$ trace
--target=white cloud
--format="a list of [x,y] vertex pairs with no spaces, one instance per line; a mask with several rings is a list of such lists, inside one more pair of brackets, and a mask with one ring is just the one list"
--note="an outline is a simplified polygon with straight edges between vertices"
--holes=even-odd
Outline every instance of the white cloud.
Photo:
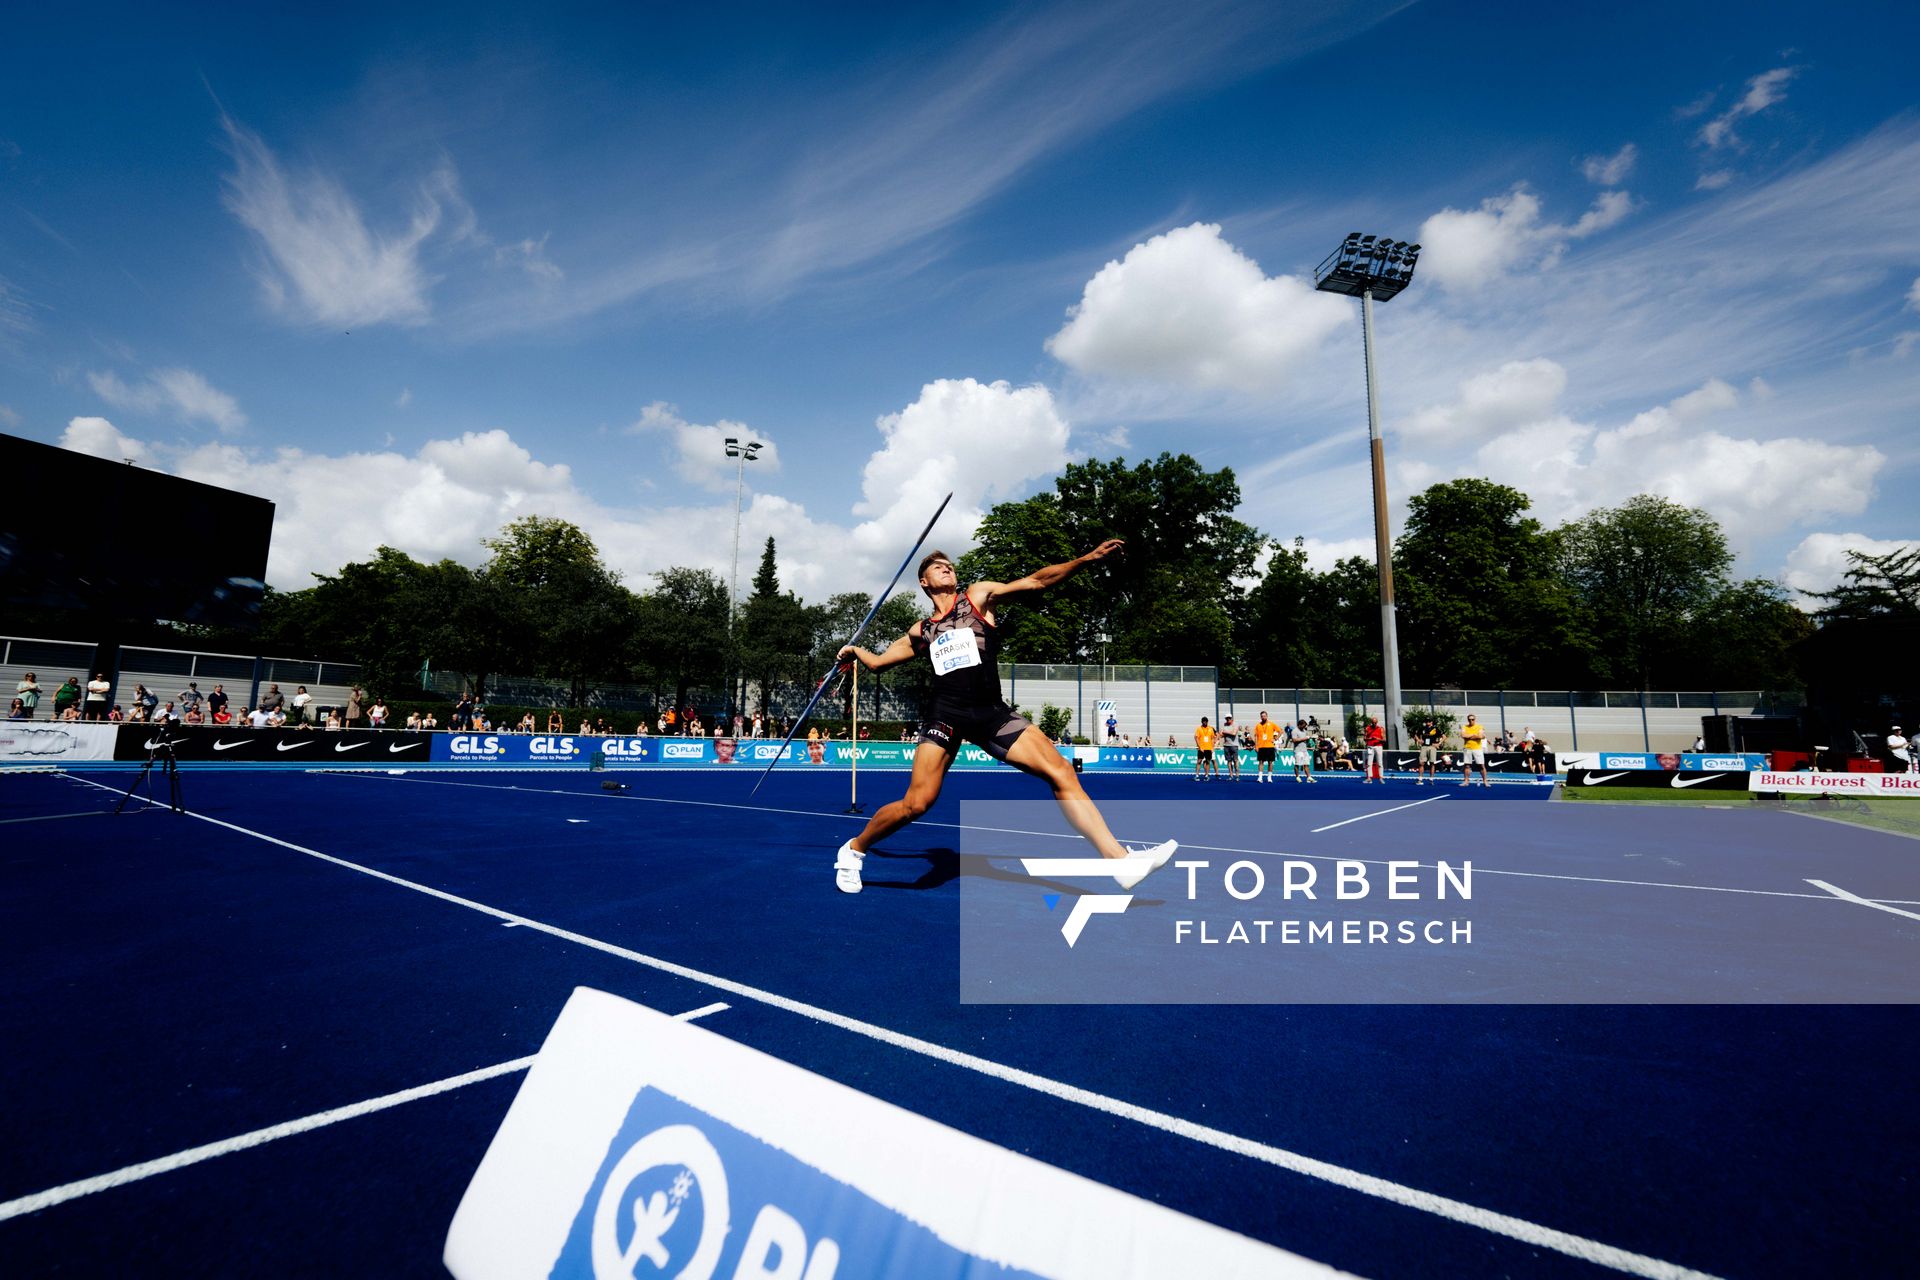
[[1219,225],[1198,223],[1156,236],[1103,267],[1085,286],[1081,301],[1070,309],[1068,322],[1046,342],[1047,351],[1077,372],[1111,378],[1155,380],[1204,389],[1256,392],[1282,384],[1297,365],[1315,354],[1326,337],[1354,321],[1350,303],[1315,292],[1310,282],[1295,276],[1267,277],[1255,262],[1223,239]]
[[761,476],[779,471],[781,464],[778,448],[767,433],[756,431],[742,423],[724,419],[709,425],[691,423],[680,417],[675,406],[658,400],[644,407],[639,418],[626,429],[632,434],[659,433],[668,437],[672,465],[676,474],[688,482],[714,492],[733,492],[740,463],[726,455],[726,439],[732,437],[743,443],[758,442],[764,446],[743,469],[749,486]]
[[1727,145],[1740,146],[1740,140],[1732,129],[1738,121],[1755,115],[1785,98],[1785,88],[1798,72],[1798,67],[1780,67],[1762,73],[1749,80],[1745,94],[1722,114],[1707,122],[1699,132],[1697,141],[1711,149]]
[[1587,237],[1618,224],[1635,209],[1631,194],[1616,189],[1601,193],[1594,205],[1570,226],[1543,221],[1541,199],[1522,183],[1504,195],[1487,198],[1476,210],[1445,209],[1424,221],[1418,238],[1423,247],[1420,274],[1453,291],[1473,291],[1529,266],[1553,267],[1570,241]]
[[411,404],[413,397],[410,387],[404,387],[395,399],[393,403],[396,408],[405,408]]
[[1920,312],[1920,277],[1917,277],[1907,292],[1906,301],[1908,308]]
[[1637,146],[1630,142],[1611,156],[1592,155],[1585,158],[1582,164],[1582,172],[1589,181],[1598,185],[1610,187],[1617,186],[1631,173],[1637,159]]
[[1302,539],[1302,547],[1306,552],[1308,566],[1317,572],[1328,572],[1339,561],[1357,556],[1369,562],[1375,562],[1375,543],[1372,537],[1358,537],[1332,540],[1309,537]]
[[436,232],[449,208],[457,215],[452,235],[471,230],[471,218],[450,165],[440,168],[418,185],[405,227],[391,232],[371,230],[357,202],[337,180],[319,171],[290,176],[258,134],[223,116],[234,169],[225,178],[226,206],[257,239],[263,254],[257,273],[271,303],[301,318],[326,325],[389,323],[418,324],[428,319],[430,278],[420,259],[424,242]]
[[1730,169],[1717,169],[1702,174],[1696,181],[1694,189],[1708,191],[1723,189],[1731,184],[1737,175]]
[[1882,555],[1920,545],[1916,540],[1892,540],[1876,539],[1860,533],[1816,532],[1805,537],[1788,555],[1783,581],[1786,586],[1802,595],[1803,607],[1817,607],[1821,602],[1804,598],[1819,592],[1831,590],[1840,584],[1848,567],[1847,552],[1851,550],[1871,555]]
[[1401,427],[1401,432],[1409,438],[1431,437],[1454,441],[1473,439],[1550,417],[1568,381],[1564,368],[1548,358],[1509,362],[1492,371],[1475,375],[1462,382],[1455,402],[1419,410]]
[[1451,475],[1482,475],[1520,489],[1534,499],[1536,516],[1552,524],[1645,492],[1709,511],[1735,540],[1742,543],[1780,527],[1864,511],[1886,458],[1878,449],[1793,437],[1762,440],[1709,429],[1705,424],[1738,408],[1742,398],[1731,385],[1716,379],[1611,429],[1575,419],[1555,407],[1565,375],[1551,360],[1511,364],[1463,382],[1456,402],[1415,414],[1431,438],[1443,427],[1470,432],[1475,425],[1498,424],[1499,429],[1470,455],[1443,462],[1417,460],[1400,468],[1402,479],[1416,489]]
[[[569,466],[541,461],[502,429],[431,440],[411,454],[392,449],[331,454],[294,447],[252,450],[225,443],[167,444],[133,438],[102,417],[75,417],[59,442],[64,447],[115,460],[131,458],[170,473],[267,498],[277,504],[267,580],[283,590],[308,587],[313,572],[331,572],[388,544],[426,561],[446,557],[475,566],[487,557],[480,541],[514,518],[535,513],[575,521],[594,538],[609,565],[640,589],[654,570],[683,564],[730,574],[735,512],[730,494],[654,507],[612,507],[586,494]],[[1058,470],[1068,459],[1068,430],[1046,389],[966,380],[932,382],[906,409],[877,420],[877,450],[868,458],[857,523],[816,519],[799,502],[762,490],[754,493],[741,519],[742,556],[776,538],[782,583],[814,600],[836,591],[877,591],[949,489],[955,499],[933,536],[955,555],[968,549],[983,508]],[[662,405],[653,415],[669,431],[684,425]]]
[[4,404],[0,404],[0,425],[11,427],[17,427],[22,421],[21,415],[9,406]]
[[946,549],[958,553],[956,542],[970,542],[987,505],[1021,494],[1030,482],[1058,471],[1069,461],[1069,426],[1058,412],[1049,389],[1038,385],[1015,388],[1003,381],[986,384],[970,379],[941,379],[925,386],[916,401],[897,414],[883,415],[876,424],[886,443],[870,457],[863,472],[862,497],[853,512],[870,518],[853,530],[853,544],[871,556],[884,556],[887,548],[907,548],[948,491],[955,496],[933,537],[946,540]]
[[144,412],[169,411],[181,422],[205,421],[225,433],[237,432],[247,425],[247,419],[233,396],[214,387],[199,373],[183,368],[169,368],[154,371],[145,383],[129,386],[114,372],[90,373],[86,377],[93,391],[112,407]]

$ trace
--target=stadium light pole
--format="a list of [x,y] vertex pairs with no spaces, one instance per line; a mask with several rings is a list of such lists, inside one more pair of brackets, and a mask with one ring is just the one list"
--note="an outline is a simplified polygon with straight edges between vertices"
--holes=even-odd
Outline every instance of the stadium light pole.
[[[725,437],[725,456],[736,459],[736,516],[733,535],[728,627],[729,689],[730,710],[738,713],[735,683],[738,673],[732,669],[736,666],[735,617],[737,610],[737,587],[745,464],[757,459],[758,451],[765,446],[757,441],[742,442],[736,437]],[[741,688],[738,693],[743,697],[745,691]]]
[[1385,732],[1388,745],[1397,749],[1402,745],[1402,709],[1384,463],[1384,446],[1380,431],[1372,314],[1372,300],[1389,301],[1411,282],[1421,245],[1353,232],[1315,270],[1316,290],[1360,297],[1362,305],[1363,337],[1377,563],[1380,584],[1385,696]]

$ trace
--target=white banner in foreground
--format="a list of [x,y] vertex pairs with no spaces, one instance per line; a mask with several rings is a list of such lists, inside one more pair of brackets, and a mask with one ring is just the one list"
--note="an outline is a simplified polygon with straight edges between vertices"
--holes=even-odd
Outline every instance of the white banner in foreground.
[[0,721],[0,766],[57,764],[69,761],[112,760],[118,725],[105,723],[67,723],[20,721]]
[[857,1280],[972,1276],[1094,1278],[1200,1275],[1215,1277],[1336,1277],[1329,1268],[998,1147],[639,1005],[584,987],[575,991],[545,1043],[455,1213],[443,1258],[458,1280],[674,1275],[691,1280]]
[[1899,796],[1920,798],[1920,773],[1838,773],[1755,771],[1748,774],[1748,789],[1752,792],[1782,792],[1832,794],[1864,797],[1871,796]]

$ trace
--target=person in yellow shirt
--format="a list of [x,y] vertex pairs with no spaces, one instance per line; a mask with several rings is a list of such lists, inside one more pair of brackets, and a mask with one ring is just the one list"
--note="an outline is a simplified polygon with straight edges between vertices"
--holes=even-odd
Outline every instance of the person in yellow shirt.
[[1196,762],[1195,781],[1210,775],[1214,780],[1218,780],[1218,771],[1214,751],[1217,735],[1215,730],[1210,727],[1208,718],[1203,716],[1194,735],[1196,749]]
[[1460,731],[1463,749],[1462,776],[1461,787],[1470,785],[1471,769],[1478,766],[1483,787],[1490,787],[1485,760],[1485,728],[1478,723],[1474,714],[1469,713]]
[[1272,782],[1272,772],[1280,730],[1278,725],[1269,720],[1267,712],[1262,710],[1254,727],[1254,737],[1257,760],[1257,777],[1259,782],[1268,783]]

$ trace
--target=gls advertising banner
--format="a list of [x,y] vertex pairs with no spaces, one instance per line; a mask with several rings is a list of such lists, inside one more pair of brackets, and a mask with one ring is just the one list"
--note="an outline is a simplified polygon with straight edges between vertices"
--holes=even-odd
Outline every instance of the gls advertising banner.
[[964,1277],[1091,1279],[1201,1275],[1222,1280],[1336,1276],[1329,1268],[1013,1153],[642,1006],[594,990],[576,989],[549,1035],[454,1214],[442,1256],[457,1280],[604,1280],[659,1275],[694,1280],[960,1280]]
[[[396,766],[427,763],[431,756],[430,741],[438,735],[406,731],[370,730],[321,731],[317,730],[193,727],[176,729],[172,735],[174,759],[183,762],[302,765],[312,767],[337,766]],[[113,759],[144,762],[161,741],[153,724],[119,725]]]

